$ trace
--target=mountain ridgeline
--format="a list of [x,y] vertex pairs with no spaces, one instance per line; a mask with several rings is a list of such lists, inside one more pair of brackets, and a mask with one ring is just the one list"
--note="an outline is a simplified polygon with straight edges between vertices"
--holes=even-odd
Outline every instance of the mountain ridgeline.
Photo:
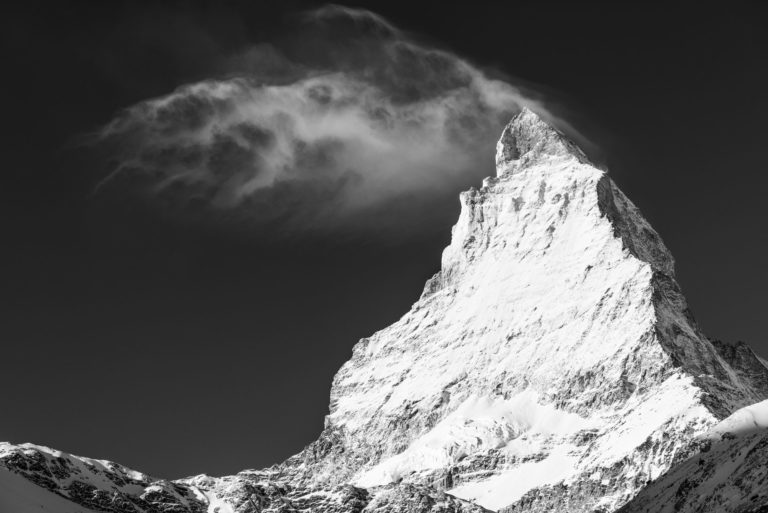
[[333,380],[329,413],[319,438],[280,465],[223,477],[198,476],[172,481],[159,480],[110,462],[77,457],[40,446],[0,444],[0,511],[103,512],[119,513],[393,512],[543,512],[768,511],[768,364],[743,344],[731,345],[708,339],[698,327],[675,280],[673,258],[660,237],[604,171],[591,164],[579,148],[529,109],[522,109],[504,130],[496,148],[497,175],[461,195],[461,211],[438,273],[428,281],[420,298],[400,320],[358,343]]

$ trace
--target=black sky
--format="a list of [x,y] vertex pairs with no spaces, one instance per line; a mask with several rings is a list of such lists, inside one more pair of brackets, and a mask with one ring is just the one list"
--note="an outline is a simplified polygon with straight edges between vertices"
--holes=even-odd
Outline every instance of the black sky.
[[[200,473],[222,474],[272,464],[301,449],[321,431],[332,374],[348,357],[354,342],[397,319],[418,296],[425,280],[438,269],[440,252],[447,243],[459,201],[446,208],[427,235],[397,244],[383,244],[377,237],[277,242],[266,233],[255,237],[170,220],[136,200],[108,201],[93,195],[94,172],[87,154],[71,148],[74,138],[105,123],[122,108],[208,76],[220,59],[252,43],[279,38],[292,13],[318,5],[307,2],[109,2],[7,3],[2,9],[3,79],[1,201],[2,255],[0,319],[2,410],[0,440],[29,441],[88,456],[111,459],[165,478]],[[768,96],[768,14],[759,2],[751,3],[539,2],[389,2],[358,2],[406,30],[481,65],[493,67],[547,92],[559,112],[600,148],[599,155],[623,190],[643,211],[676,256],[678,277],[699,322],[711,337],[745,341],[768,357],[766,308],[768,236],[765,211]]]

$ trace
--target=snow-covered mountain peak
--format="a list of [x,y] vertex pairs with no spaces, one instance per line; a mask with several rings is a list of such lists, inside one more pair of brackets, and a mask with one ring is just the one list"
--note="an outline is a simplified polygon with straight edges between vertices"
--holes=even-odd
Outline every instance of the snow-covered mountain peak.
[[[568,486],[569,494],[579,493],[580,487],[604,487],[602,503],[608,511],[635,493],[643,481],[658,476],[694,438],[736,410],[764,397],[753,376],[768,375],[768,370],[757,361],[755,374],[737,373],[699,329],[674,278],[674,260],[660,237],[605,172],[591,164],[576,146],[532,111],[523,109],[505,129],[497,146],[497,176],[460,195],[461,212],[443,256],[441,270],[427,283],[419,301],[396,323],[360,341],[334,379],[326,428],[318,441],[288,463],[302,467],[301,478],[324,483],[350,482],[366,488],[404,482],[424,484],[439,482],[455,495],[494,510],[513,505],[528,495],[561,482]],[[634,483],[623,487],[605,485],[619,472]],[[584,500],[585,510],[599,504]]]
[[[83,512],[57,506],[61,500],[112,513],[251,513],[271,511],[310,513],[457,513],[570,511],[610,513],[627,504],[627,511],[660,511],[659,503],[684,511],[702,511],[687,491],[714,486],[719,511],[753,511],[719,507],[732,502],[736,488],[746,501],[768,496],[749,493],[741,487],[764,488],[766,472],[757,466],[768,454],[768,378],[768,365],[745,345],[710,341],[699,329],[676,282],[673,258],[657,233],[605,172],[593,166],[573,143],[526,108],[507,125],[498,144],[497,176],[460,195],[461,211],[437,274],[428,281],[420,298],[397,322],[360,341],[334,379],[324,432],[301,452],[275,467],[218,478],[203,476],[169,482],[154,479],[107,462],[75,457],[37,446],[0,444],[0,511],[37,512],[44,505],[57,503],[55,513]],[[3,489],[26,498],[30,481],[48,493],[23,507],[3,508]],[[724,492],[718,486],[726,472],[713,472],[725,457],[736,471]]]
[[526,106],[521,111],[513,117],[502,133],[496,148],[496,155],[497,175],[517,171],[534,160],[544,157],[574,158],[580,161],[587,161],[586,157],[581,150],[566,137]]

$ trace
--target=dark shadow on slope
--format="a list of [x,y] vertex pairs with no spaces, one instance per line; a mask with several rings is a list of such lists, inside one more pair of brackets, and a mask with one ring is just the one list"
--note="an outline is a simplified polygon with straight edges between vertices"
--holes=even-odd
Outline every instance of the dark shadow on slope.
[[617,513],[654,513],[673,512],[677,513],[710,512],[768,513],[768,429],[744,436],[735,436],[728,432],[718,441],[701,442],[700,451],[676,465],[657,479],[648,484],[635,498],[619,509]]

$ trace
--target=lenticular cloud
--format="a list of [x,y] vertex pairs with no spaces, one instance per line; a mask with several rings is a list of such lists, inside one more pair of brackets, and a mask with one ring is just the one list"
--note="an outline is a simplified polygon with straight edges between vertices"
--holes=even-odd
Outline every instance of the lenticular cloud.
[[236,70],[223,78],[182,86],[172,93],[131,106],[98,133],[97,144],[107,149],[111,160],[98,191],[134,191],[155,197],[175,209],[233,214],[255,225],[272,226],[289,233],[298,230],[379,229],[383,232],[418,226],[431,217],[434,204],[492,172],[492,148],[504,124],[524,104],[530,104],[512,84],[496,79],[451,53],[420,45],[371,12],[329,7],[305,15],[298,36],[282,46],[261,44],[228,59]]

